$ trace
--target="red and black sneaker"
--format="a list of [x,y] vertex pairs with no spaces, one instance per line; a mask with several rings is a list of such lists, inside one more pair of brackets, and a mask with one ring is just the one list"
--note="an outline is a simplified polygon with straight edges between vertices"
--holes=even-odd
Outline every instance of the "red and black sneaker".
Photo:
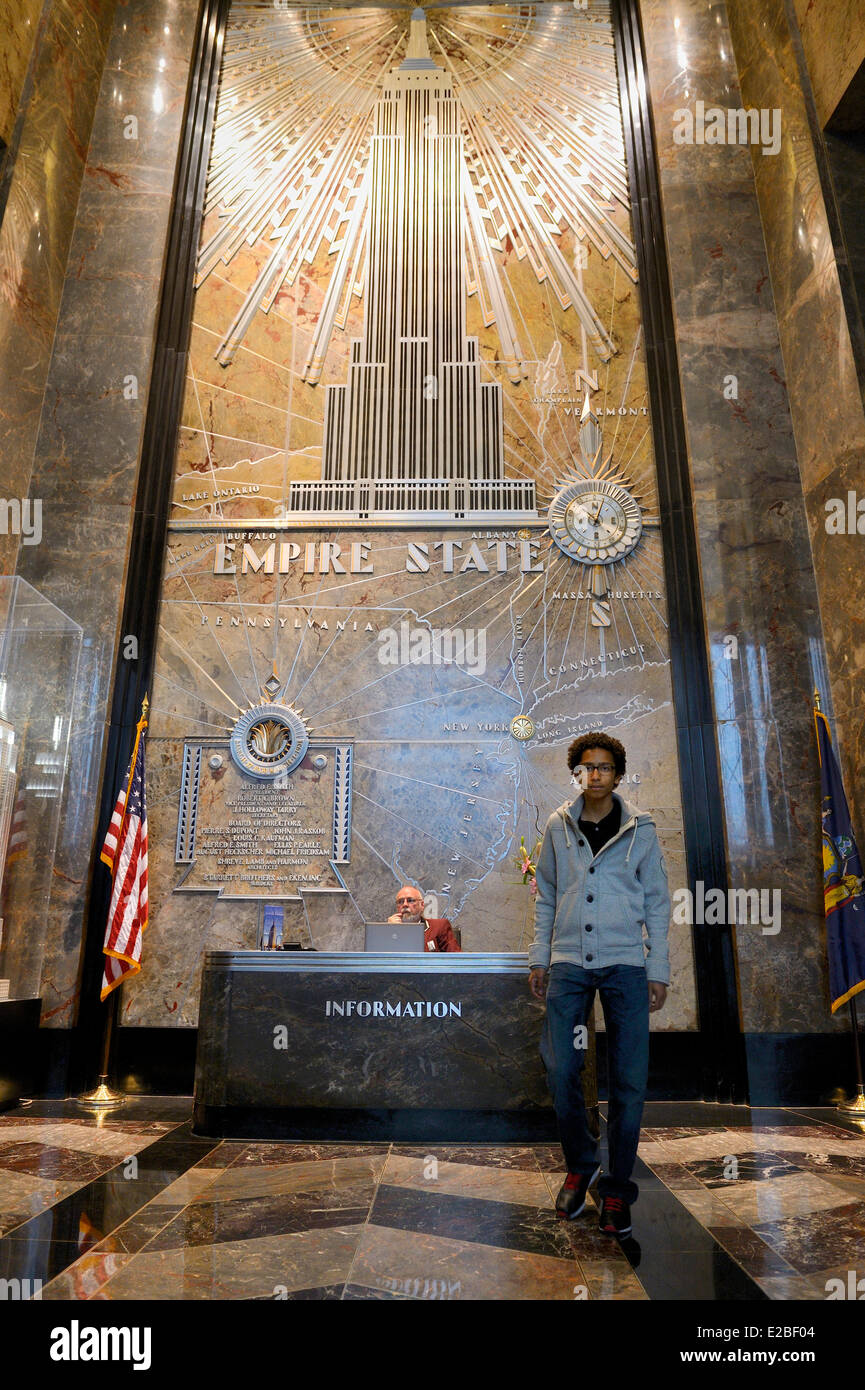
[[557,1196],[555,1206],[557,1216],[561,1219],[573,1219],[581,1214],[585,1208],[589,1188],[599,1177],[601,1170],[600,1165],[590,1174],[569,1173]]
[[629,1204],[619,1197],[613,1196],[605,1196],[602,1201],[602,1206],[599,1221],[599,1228],[603,1233],[621,1238],[630,1234],[632,1230]]

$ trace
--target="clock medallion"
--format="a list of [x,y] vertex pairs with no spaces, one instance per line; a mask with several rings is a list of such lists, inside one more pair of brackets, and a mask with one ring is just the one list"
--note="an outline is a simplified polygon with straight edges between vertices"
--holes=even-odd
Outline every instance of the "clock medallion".
[[617,482],[589,479],[573,482],[558,491],[552,502],[549,513],[549,525],[554,542],[570,557],[583,563],[607,565],[623,559],[636,548],[643,530],[641,508],[627,487]]

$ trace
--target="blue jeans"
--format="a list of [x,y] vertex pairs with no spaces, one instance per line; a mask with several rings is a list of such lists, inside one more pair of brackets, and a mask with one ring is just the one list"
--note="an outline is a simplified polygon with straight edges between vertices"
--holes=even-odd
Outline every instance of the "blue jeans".
[[551,967],[546,998],[546,1016],[541,1047],[568,1172],[584,1174],[593,1173],[599,1162],[599,1145],[588,1127],[582,1084],[586,1048],[575,1048],[575,1028],[589,1023],[596,990],[600,995],[606,1025],[609,1069],[608,1137],[609,1151],[609,1173],[602,1176],[597,1187],[600,1197],[616,1195],[633,1204],[639,1192],[631,1177],[637,1150],[648,1076],[649,1022],[647,973],[645,967],[620,965],[590,971],[568,963],[556,963]]

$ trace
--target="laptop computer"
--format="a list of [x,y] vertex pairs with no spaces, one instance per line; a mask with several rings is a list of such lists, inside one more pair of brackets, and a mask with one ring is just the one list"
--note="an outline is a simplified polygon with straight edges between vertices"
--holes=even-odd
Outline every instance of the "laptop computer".
[[366,923],[364,951],[369,952],[424,952],[424,923],[386,923]]

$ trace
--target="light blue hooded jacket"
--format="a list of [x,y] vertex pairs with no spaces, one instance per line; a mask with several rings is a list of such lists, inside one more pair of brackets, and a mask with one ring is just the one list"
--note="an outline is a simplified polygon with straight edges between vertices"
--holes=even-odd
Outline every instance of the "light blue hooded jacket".
[[583,806],[583,795],[557,809],[547,821],[536,873],[535,937],[528,956],[529,968],[545,968],[562,961],[591,970],[619,964],[647,967],[647,979],[669,985],[670,971],[667,942],[670,913],[667,873],[653,818],[613,793],[614,800],[621,804],[621,829],[594,856],[578,825]]

